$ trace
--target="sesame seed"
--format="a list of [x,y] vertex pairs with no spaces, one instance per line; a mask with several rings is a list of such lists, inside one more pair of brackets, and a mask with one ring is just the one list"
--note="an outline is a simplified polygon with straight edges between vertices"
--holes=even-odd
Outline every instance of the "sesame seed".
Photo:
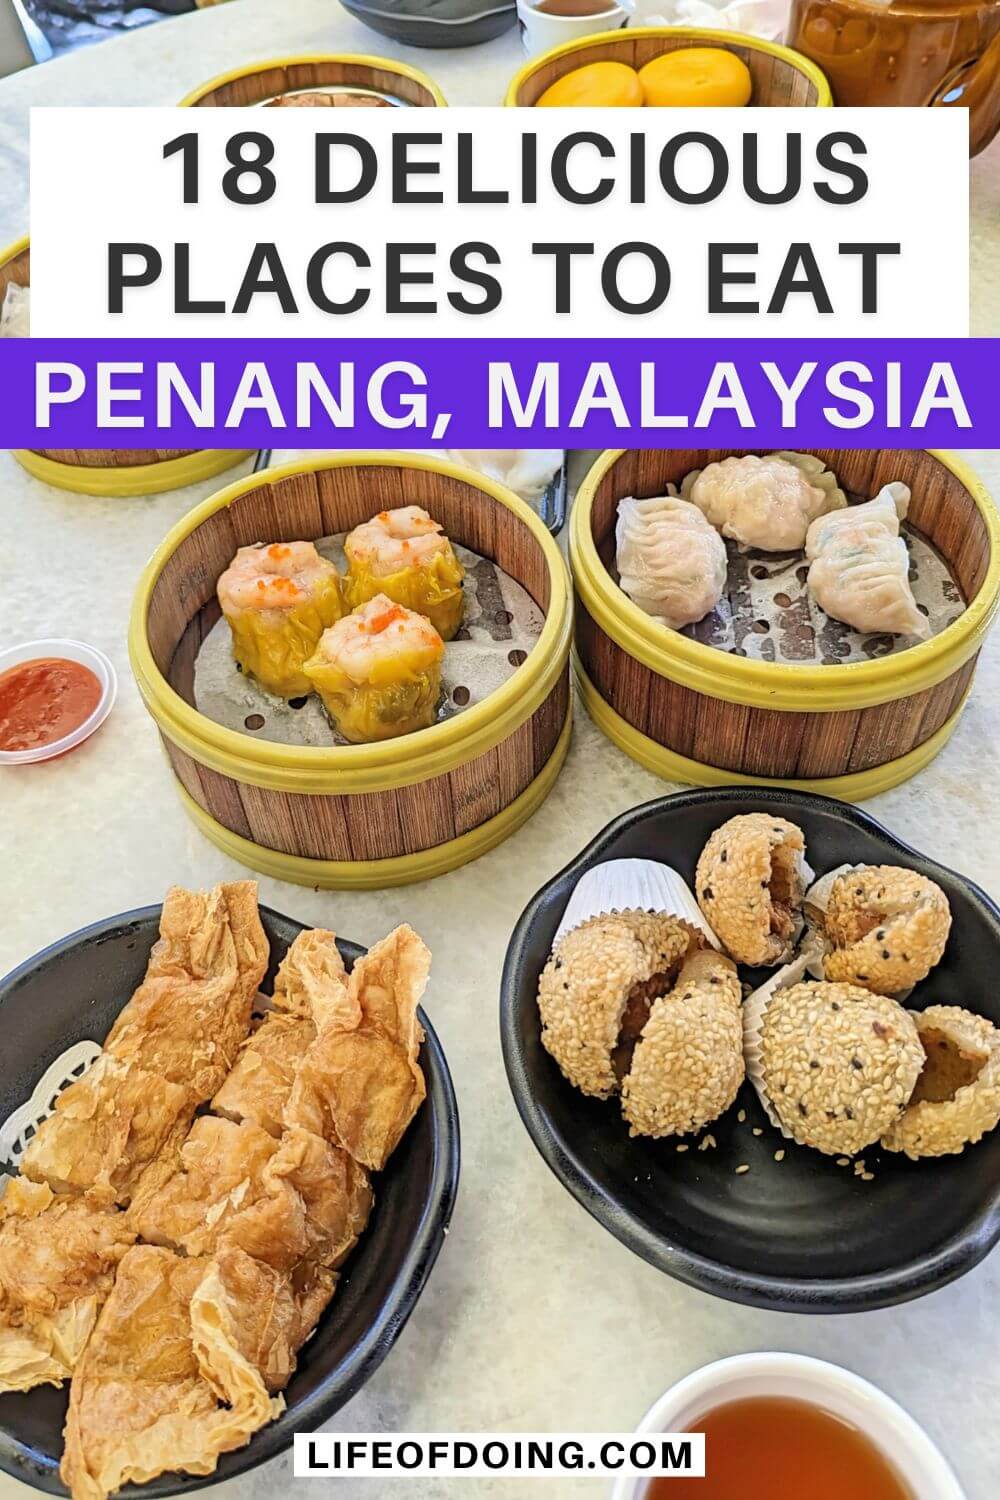
[[755,1127],[752,1132],[755,1137],[759,1137],[763,1135],[763,1131],[760,1127]]
[[745,1109],[741,1109],[738,1113],[737,1119],[739,1123],[744,1123],[747,1117]]
[[774,1154],[774,1159],[776,1162],[780,1162],[784,1160],[786,1154],[784,1149],[779,1149]]
[[687,1144],[681,1143],[676,1146],[676,1152],[681,1153],[686,1152],[689,1148]]
[[749,1164],[740,1164],[735,1170],[735,1175],[741,1175],[749,1172],[750,1168]]

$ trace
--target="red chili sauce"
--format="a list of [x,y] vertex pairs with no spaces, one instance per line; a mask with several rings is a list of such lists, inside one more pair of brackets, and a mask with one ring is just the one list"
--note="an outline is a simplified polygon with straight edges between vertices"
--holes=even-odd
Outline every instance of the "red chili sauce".
[[706,1434],[706,1478],[697,1480],[678,1477],[651,1480],[643,1492],[643,1500],[774,1500],[914,1500],[910,1489],[871,1440],[851,1424],[807,1402],[789,1398],[760,1397],[732,1401],[709,1411],[688,1429]]
[[39,658],[21,663],[0,674],[0,750],[14,751],[38,748],[60,740],[82,724],[98,706],[102,693],[101,685],[96,675],[81,663],[61,658]]

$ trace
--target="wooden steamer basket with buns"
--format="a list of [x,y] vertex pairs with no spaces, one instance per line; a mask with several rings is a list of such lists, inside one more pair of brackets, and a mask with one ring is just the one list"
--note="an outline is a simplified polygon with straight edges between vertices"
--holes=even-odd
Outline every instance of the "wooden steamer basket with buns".
[[[13,449],[13,456],[35,477],[62,489],[95,496],[123,497],[158,493],[213,478],[246,459],[252,450],[121,450]],[[10,284],[30,287],[30,248],[28,239],[24,238],[0,253],[0,304]]]
[[357,89],[391,95],[402,103],[413,107],[445,107],[446,101],[440,89],[425,73],[402,62],[374,56],[332,55],[303,55],[267,60],[234,69],[201,85],[181,101],[182,107],[235,107],[256,105],[287,94],[341,88],[348,90]]
[[740,57],[750,70],[753,86],[751,107],[829,107],[833,103],[831,91],[824,75],[814,62],[785,46],[735,32],[686,27],[637,27],[618,32],[601,33],[565,44],[529,61],[513,78],[504,101],[507,106],[534,106],[548,87],[567,74],[584,65],[600,61],[621,62],[638,69],[667,52],[690,47],[710,47],[724,49]]
[[[235,483],[197,507],[173,529],[151,560],[140,581],[130,625],[130,658],[140,692],[159,729],[185,807],[205,834],[238,861],[275,878],[326,888],[377,888],[422,879],[453,869],[494,847],[518,828],[544,800],[563,764],[570,737],[569,655],[572,631],[572,602],[567,571],[556,544],[534,511],[505,487],[447,461],[407,454],[349,453],[290,464]],[[545,617],[540,636],[510,677],[480,701],[427,729],[378,743],[309,747],[265,741],[218,725],[194,707],[194,661],[202,641],[220,616],[215,584],[239,547],[263,541],[315,540],[349,531],[383,508],[424,506],[453,541],[490,560],[525,589]]]
[[895,786],[924,767],[950,738],[972,683],[978,654],[1000,601],[1000,518],[982,483],[956,456],[927,450],[814,450],[852,497],[868,498],[893,479],[905,482],[913,492],[907,521],[941,553],[965,599],[965,610],[938,635],[898,653],[857,662],[801,665],[754,660],[693,640],[645,614],[621,591],[613,577],[617,507],[622,498],[659,496],[690,472],[742,450],[679,450],[608,450],[597,459],[577,496],[571,520],[570,557],[577,595],[576,670],[582,698],[600,728],[634,759],[668,780],[705,786],[741,783],[787,785],[856,801]]

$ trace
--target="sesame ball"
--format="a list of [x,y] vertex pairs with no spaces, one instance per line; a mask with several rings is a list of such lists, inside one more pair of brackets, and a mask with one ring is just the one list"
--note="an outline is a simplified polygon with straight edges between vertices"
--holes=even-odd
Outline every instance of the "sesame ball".
[[983,1017],[956,1006],[936,1005],[912,1014],[926,1058],[911,1099],[881,1143],[889,1150],[903,1152],[912,1159],[960,1153],[967,1144],[974,1144],[1000,1123],[1000,1031]]
[[799,827],[780,817],[757,813],[733,817],[713,832],[700,855],[696,873],[696,897],[707,921],[729,954],[739,963],[755,966],[775,965],[787,957],[801,926],[801,909],[804,890],[804,835]]
[[824,961],[824,974],[828,979],[858,985],[878,993],[892,995],[905,991],[927,976],[943,955],[951,925],[950,908],[945,894],[933,881],[913,870],[891,866],[872,866],[842,875],[833,883],[824,917],[824,931],[831,948]]
[[848,984],[805,982],[777,992],[767,1006],[760,1028],[760,1053],[764,1089],[782,1125],[797,1142],[832,1155],[853,1155],[880,1138],[893,1126],[910,1099],[925,1059],[914,1018],[894,1000]]

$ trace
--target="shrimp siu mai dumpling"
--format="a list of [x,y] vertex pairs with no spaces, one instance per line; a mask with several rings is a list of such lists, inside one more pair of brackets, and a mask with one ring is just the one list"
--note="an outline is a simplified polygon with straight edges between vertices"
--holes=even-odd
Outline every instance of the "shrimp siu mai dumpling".
[[287,699],[309,694],[313,688],[303,669],[306,660],[314,653],[323,631],[340,619],[344,611],[341,594],[341,580],[336,568],[319,554],[312,542],[299,541],[242,547],[216,585],[219,601],[232,633],[233,655],[243,672],[254,676],[265,690]]
[[616,532],[617,566],[622,590],[642,609],[675,630],[700,620],[717,606],[725,588],[727,577],[727,556],[724,542],[697,507],[672,495],[643,499],[626,498],[620,502]]
[[351,743],[365,743],[401,736],[433,724],[440,695],[444,643],[431,621],[380,593],[326,631],[304,670],[340,733]]
[[886,485],[875,499],[822,518],[809,527],[805,551],[809,561],[808,588],[824,612],[859,631],[896,633],[927,640],[931,631],[927,620],[917,607],[909,580],[909,555],[905,540],[900,534],[900,521],[906,517],[910,496],[908,487],[898,482]]
[[805,454],[781,452],[762,457],[757,455],[732,456],[687,475],[682,484],[682,496],[700,509],[710,524],[742,548],[778,552],[795,551],[803,547],[809,525],[818,518],[848,503],[834,476],[818,458]]
[[381,512],[370,521],[355,528],[345,539],[344,548],[348,563],[345,591],[351,610],[380,595],[428,618],[444,641],[452,639],[461,625],[463,610],[463,568],[440,524],[420,507],[414,505]]

